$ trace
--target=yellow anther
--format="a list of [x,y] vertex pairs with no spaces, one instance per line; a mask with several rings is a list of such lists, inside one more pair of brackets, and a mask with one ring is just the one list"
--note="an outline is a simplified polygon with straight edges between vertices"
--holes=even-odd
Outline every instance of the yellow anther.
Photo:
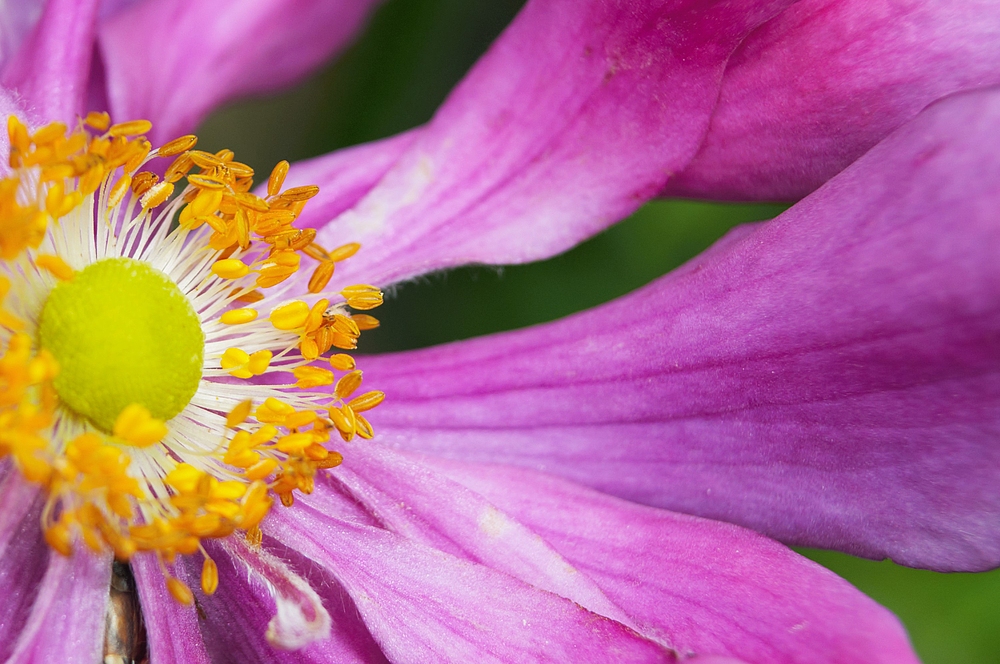
[[361,284],[350,286],[341,291],[341,294],[352,308],[363,310],[373,309],[379,306],[383,303],[383,296],[380,290],[374,286]]
[[303,202],[308,200],[317,195],[320,190],[318,186],[312,185],[307,185],[288,189],[280,194],[280,198],[286,201],[293,202]]
[[70,531],[66,524],[60,522],[45,529],[44,533],[44,537],[47,543],[56,551],[65,556],[70,556],[72,553],[72,536]]
[[157,155],[163,157],[174,156],[192,148],[197,142],[197,137],[193,135],[184,135],[166,143],[157,150]]
[[265,458],[260,461],[249,468],[244,472],[244,476],[251,481],[264,479],[268,476],[277,468],[278,464],[276,460],[269,458]]
[[221,367],[226,370],[234,377],[244,379],[263,374],[268,368],[273,355],[270,350],[262,350],[249,354],[238,348],[229,348],[223,354],[220,360]]
[[167,200],[173,192],[174,186],[172,183],[164,181],[156,184],[149,188],[140,198],[140,203],[143,209],[149,209],[158,206]]
[[335,404],[331,404],[328,410],[331,420],[346,441],[350,441],[354,436],[356,429],[356,415],[350,407],[346,406],[340,408]]
[[228,412],[226,419],[226,426],[231,429],[241,424],[247,420],[252,410],[252,400],[248,399],[239,403],[232,409]]
[[289,168],[289,161],[282,160],[276,164],[271,173],[268,181],[267,192],[269,196],[276,196],[279,192],[287,175]]
[[357,420],[356,431],[357,435],[365,439],[372,439],[374,435],[373,429],[370,423],[361,415],[356,415],[356,422]]
[[276,445],[276,449],[287,454],[300,454],[304,451],[306,447],[313,443],[313,437],[311,433],[295,433],[280,437]]
[[341,262],[353,256],[362,246],[358,243],[350,243],[341,246],[333,250],[330,254],[329,260],[336,262]]
[[262,423],[283,423],[287,416],[295,412],[293,407],[270,396],[257,408],[256,415],[257,420]]
[[152,416],[148,409],[140,404],[133,403],[123,409],[116,419],[113,429],[114,436],[126,443],[138,447],[148,447],[161,441],[169,432],[167,426],[160,420]]
[[42,144],[49,143],[65,135],[67,128],[65,124],[60,122],[53,122],[37,130],[31,137],[32,141],[38,144]]
[[224,279],[237,279],[246,276],[249,272],[249,267],[239,259],[235,259],[230,258],[216,261],[211,268],[212,273]]
[[30,146],[30,137],[26,126],[15,116],[8,116],[7,124],[9,141],[12,148],[23,152],[28,150]]
[[189,605],[193,604],[194,598],[190,589],[185,583],[174,577],[168,577],[166,580],[166,585],[170,593],[177,602],[184,605]]
[[343,399],[351,395],[362,383],[362,372],[359,370],[355,370],[340,378],[337,383],[335,389],[335,393],[338,398]]
[[210,558],[206,557],[204,561],[201,576],[201,585],[203,592],[207,595],[212,595],[217,591],[219,580],[218,569],[216,563]]
[[380,323],[377,319],[369,315],[363,314],[356,314],[351,317],[359,330],[362,331],[370,330],[379,327]]
[[34,261],[36,266],[47,271],[61,281],[69,281],[73,279],[74,271],[61,257],[49,254],[40,254],[35,257]]
[[292,330],[303,327],[310,314],[310,307],[305,301],[294,301],[278,307],[272,310],[269,317],[270,321],[275,328],[281,330]]
[[254,375],[260,375],[266,372],[270,364],[273,354],[271,350],[260,350],[251,354],[247,367],[250,372]]
[[330,357],[329,362],[332,368],[339,371],[350,371],[356,369],[356,362],[352,356],[345,354],[336,354]]
[[108,134],[113,137],[137,136],[148,133],[152,127],[152,123],[147,120],[133,120],[128,122],[118,123],[111,126],[108,130]]
[[332,262],[324,262],[319,264],[313,273],[308,283],[308,291],[312,293],[319,293],[325,288],[334,274],[335,264]]
[[256,310],[248,308],[241,308],[228,311],[224,313],[220,316],[220,322],[226,325],[234,325],[243,324],[254,321],[259,314]]
[[108,204],[112,207],[116,207],[120,204],[132,183],[132,178],[129,174],[125,173],[118,179],[112,187],[109,193],[109,199]]
[[284,423],[284,426],[289,429],[299,429],[309,425],[316,421],[318,417],[314,411],[306,411],[299,411],[287,416]]
[[132,178],[131,188],[134,194],[141,196],[147,192],[156,184],[159,179],[157,175],[148,171],[144,171],[135,174]]
[[85,124],[101,132],[106,131],[110,125],[110,115],[106,112],[100,112],[92,111],[87,114],[84,120]]
[[320,386],[331,385],[335,382],[335,375],[330,371],[317,367],[306,365],[307,366],[298,367],[293,370],[293,374],[297,380],[296,386],[301,389],[309,389]]
[[355,413],[358,413],[373,409],[384,401],[385,397],[384,393],[380,391],[370,391],[350,400],[348,404]]
[[221,190],[226,189],[229,183],[224,179],[219,177],[202,174],[192,174],[188,176],[188,182],[192,185],[205,189]]

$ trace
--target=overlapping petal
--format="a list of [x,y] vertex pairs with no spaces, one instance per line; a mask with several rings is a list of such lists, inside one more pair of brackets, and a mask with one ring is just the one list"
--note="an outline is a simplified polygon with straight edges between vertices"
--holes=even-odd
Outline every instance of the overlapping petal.
[[[151,556],[136,556],[130,563],[136,582],[145,628],[151,661],[161,664],[206,664],[210,662],[199,627],[197,608],[180,604],[169,594],[158,560]],[[189,579],[181,568],[178,572],[186,583],[196,584],[198,576]]]
[[211,2],[190,2],[186,0],[147,0],[121,10],[101,26],[99,37],[111,113],[117,118],[147,118],[154,124],[151,140],[161,142],[192,131],[211,109],[237,96],[270,91],[293,82],[330,58],[349,41],[378,0],[218,0]]
[[819,191],[776,220],[744,233],[650,286],[615,303],[549,325],[413,353],[369,358],[365,375],[392,397],[376,422],[385,442],[462,458],[533,466],[636,500],[746,525],[787,542],[825,547],[939,569],[983,569],[999,565],[1000,435],[1000,269],[996,260],[1000,229],[995,221],[1000,173],[994,150],[1000,124],[1000,96],[993,90],[954,97],[929,109]]
[[363,620],[385,654],[392,662],[461,661],[508,662],[543,661],[604,661],[667,662],[673,659],[668,651],[619,623],[590,612],[570,601],[483,566],[412,541],[383,529],[342,520],[304,505],[296,509],[273,512],[266,523],[268,532],[326,569],[350,594]]
[[626,216],[661,189],[670,174],[683,168],[694,155],[708,125],[728,58],[747,34],[789,4],[784,0],[740,0],[734,3],[693,0],[634,3],[580,2],[569,0],[532,0],[457,88],[378,184],[352,209],[323,229],[319,240],[329,245],[358,240],[367,248],[345,266],[338,279],[385,284],[439,268],[471,262],[522,262],[555,254]]
[[49,0],[33,30],[4,64],[0,76],[0,85],[20,98],[20,105],[25,108],[30,116],[44,122],[59,120],[70,123],[82,112],[91,72],[91,63],[99,0]]
[[704,144],[690,166],[668,182],[664,194],[738,200],[788,200],[801,198],[825,182],[930,103],[949,94],[1000,83],[1000,10],[989,0],[958,2],[943,0],[802,0],[750,35],[731,59]]
[[592,579],[637,622],[640,633],[660,636],[682,654],[730,655],[749,662],[916,662],[904,631],[892,614],[825,569],[774,542],[738,527],[635,505],[547,475],[516,468],[440,462],[435,467],[476,492],[532,530],[568,558],[578,571]]
[[[8,662],[91,662],[101,660],[103,629],[111,571],[110,555],[95,555],[81,546],[72,556],[49,555],[44,575],[39,583],[24,625],[19,631]],[[33,551],[36,555],[41,548],[34,546]]]

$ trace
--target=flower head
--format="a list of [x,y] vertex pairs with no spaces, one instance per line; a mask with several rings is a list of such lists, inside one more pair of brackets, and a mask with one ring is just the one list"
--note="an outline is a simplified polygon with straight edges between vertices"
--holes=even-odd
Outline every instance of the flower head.
[[[132,137],[122,172],[54,171],[70,185],[8,185],[13,255],[3,321],[45,325],[45,301],[77,327],[75,288],[109,311],[117,300],[91,291],[107,269],[130,273],[146,307],[170,309],[171,355],[146,365],[179,371],[170,395],[63,368],[65,347],[122,332],[111,327],[39,333],[48,352],[20,336],[8,349],[26,443],[11,452],[21,470],[50,489],[42,498],[5,463],[0,491],[0,561],[38,573],[9,583],[14,616],[4,656],[94,660],[110,573],[109,559],[77,546],[69,557],[46,553],[39,519],[57,549],[75,534],[131,556],[153,659],[279,661],[288,647],[293,661],[532,661],[914,661],[895,618],[843,582],[773,541],[736,525],[639,506],[561,479],[556,474],[639,500],[746,523],[789,540],[894,555],[913,553],[912,562],[957,568],[996,563],[996,541],[977,501],[996,467],[981,462],[977,481],[941,497],[940,441],[979,452],[995,417],[954,401],[979,387],[995,405],[995,261],[986,260],[996,165],[987,140],[998,116],[991,93],[960,96],[916,116],[924,105],[949,92],[991,83],[992,62],[941,86],[925,85],[965,52],[947,41],[890,87],[881,68],[863,80],[869,103],[850,105],[858,86],[816,75],[827,96],[793,132],[756,82],[817,42],[841,54],[843,26],[893,23],[850,2],[587,2],[533,0],[425,127],[290,169],[291,191],[321,183],[305,210],[277,189],[253,195],[230,154],[188,151],[162,181],[137,174],[148,145]],[[372,361],[366,376],[392,388],[378,436],[335,457],[323,434],[371,434],[362,412],[382,395],[353,396],[359,377],[349,359],[316,365],[321,350],[375,322],[322,301],[330,290],[356,309],[377,303],[379,286],[462,262],[520,262],[556,253],[627,214],[669,185],[714,189],[741,156],[811,154],[809,165],[759,170],[764,195],[800,195],[830,180],[778,221],[734,234],[685,268],[618,304],[534,330]],[[195,27],[220,25],[214,4],[138,2],[97,24],[96,3],[52,0],[27,44],[4,67],[5,105],[74,126],[87,89],[124,117],[151,117],[178,132],[227,93],[254,89],[247,72],[262,67],[281,81],[310,59],[228,57],[261,15],[241,12],[211,40]],[[335,3],[305,3],[268,27],[267,37],[321,33]],[[726,151],[732,115],[764,130],[774,150]],[[77,133],[34,123],[10,134],[14,155],[35,154],[50,132],[69,143]],[[909,348],[884,341],[931,329],[936,351],[907,362]],[[856,482],[859,467],[888,492],[884,501],[866,501]],[[204,334],[201,375],[188,404],[184,403],[198,334]],[[962,241],[932,248],[934,222],[959,231]],[[50,436],[57,415],[93,438]],[[70,227],[83,262],[51,242]],[[904,126],[840,176],[835,172],[898,126]],[[882,467],[859,452],[870,443],[891,460]],[[912,283],[915,264],[933,269],[933,283]],[[303,253],[320,265],[309,277],[295,272]],[[264,512],[268,489],[292,508]],[[293,373],[284,384],[259,375],[264,368]],[[907,528],[898,510],[920,513],[920,529]],[[91,393],[117,398],[114,406],[85,404]],[[919,436],[896,436],[917,413]],[[98,472],[82,477],[76,464],[98,459]],[[96,31],[104,66],[90,67]],[[366,250],[328,274],[361,241]],[[296,289],[318,303],[282,301]],[[822,446],[845,431],[853,445]],[[218,89],[204,85],[206,72],[221,73]],[[237,303],[260,287],[265,300]],[[887,270],[875,257],[898,257]]]
[[[275,497],[290,507],[296,491],[312,492],[316,471],[337,466],[343,457],[329,446],[332,431],[345,441],[374,435],[364,413],[382,402],[382,392],[358,393],[363,376],[350,355],[336,354],[313,363],[333,348],[354,349],[360,332],[378,323],[369,315],[352,316],[349,307],[368,311],[382,303],[379,289],[362,285],[344,287],[338,299],[288,300],[287,280],[301,268],[303,255],[317,263],[307,289],[316,293],[326,287],[335,266],[358,250],[352,243],[329,252],[314,243],[316,231],[295,229],[294,221],[317,187],[282,188],[288,165],[281,162],[268,178],[266,198],[250,193],[253,171],[226,150],[215,154],[194,150],[195,136],[184,136],[154,150],[144,135],[151,123],[139,120],[111,125],[107,113],[92,113],[73,131],[55,122],[31,132],[13,115],[8,121],[11,175],[0,181],[2,215],[3,357],[0,367],[4,388],[0,456],[11,456],[24,478],[44,486],[48,494],[41,521],[48,544],[66,556],[78,538],[98,553],[108,546],[121,561],[146,551],[171,564],[178,554],[204,556],[201,588],[211,595],[218,586],[218,570],[201,541],[240,533],[259,545],[260,525]],[[189,588],[168,575],[170,592],[183,604],[193,601]],[[162,180],[143,166],[156,157],[171,158]],[[286,378],[251,385],[241,381],[273,375]]]

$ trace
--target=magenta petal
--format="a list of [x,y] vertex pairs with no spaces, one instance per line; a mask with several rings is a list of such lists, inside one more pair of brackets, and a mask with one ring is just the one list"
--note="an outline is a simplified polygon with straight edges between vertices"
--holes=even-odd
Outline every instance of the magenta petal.
[[811,192],[933,101],[954,92],[1000,83],[1000,11],[991,1],[956,2],[948,0],[802,0],[752,34],[736,52],[727,68],[719,100],[705,142],[691,164],[666,186],[665,194],[735,199],[796,199]]
[[100,30],[99,38],[107,77],[107,91],[113,117],[125,119],[146,118],[155,123],[151,139],[159,142],[192,131],[212,108],[233,97],[270,91],[293,82],[330,58],[352,37],[377,0],[214,0],[210,2],[191,2],[187,0],[147,0],[117,12]]
[[419,352],[368,358],[365,382],[390,395],[387,406],[371,416],[386,442],[459,458],[534,466],[623,497],[744,525],[786,542],[831,548],[930,568],[977,570],[1000,565],[1000,332],[1000,227],[994,218],[1000,199],[996,138],[1000,129],[1000,93],[965,93],[933,106],[823,188],[777,219],[748,232],[646,288],[615,303],[549,325]]
[[917,661],[896,618],[839,577],[779,544],[740,527],[631,504],[549,476],[521,469],[446,462],[440,466],[445,472],[521,520],[591,578],[639,623],[643,633],[659,634],[682,654],[726,655],[759,664],[865,662],[871,664],[899,664]]
[[[413,142],[420,132],[419,128],[389,138],[339,151],[317,158],[292,164],[285,181],[285,188],[314,184],[320,186],[320,193],[310,201],[298,218],[297,227],[313,227],[322,226],[356,204],[372,189]],[[266,185],[261,185],[259,193],[266,191]]]
[[320,244],[362,243],[366,248],[340,269],[337,279],[386,284],[447,266],[473,262],[508,263],[528,261],[555,254],[626,216],[661,189],[667,177],[691,160],[708,125],[727,58],[748,33],[788,4],[785,0],[761,0],[610,3],[596,0],[532,0],[466,77],[388,174],[356,207],[322,230]]
[[0,85],[15,92],[21,97],[21,105],[42,123],[58,119],[71,124],[82,111],[91,66],[98,0],[49,0],[39,21],[30,35],[0,73]]
[[[138,554],[131,559],[131,566],[136,582],[145,623],[150,659],[155,664],[206,664],[210,662],[198,624],[198,617],[195,607],[180,605],[170,594],[166,587],[164,577],[156,557],[151,554]],[[197,585],[198,577],[186,578],[180,569],[177,574],[185,583]]]
[[43,501],[39,496],[39,487],[23,480],[18,472],[10,470],[12,465],[9,459],[0,463],[0,473],[4,473],[0,485],[0,599],[0,661],[7,661],[26,622],[50,557],[50,551],[44,541],[39,524]]
[[604,661],[671,661],[669,653],[617,622],[592,613],[567,600],[482,566],[412,542],[387,531],[331,518],[302,504],[294,509],[273,511],[266,522],[267,532],[325,568],[345,587],[376,641],[392,662],[468,661],[513,662],[541,661],[558,662]]
[[634,628],[627,615],[610,601],[591,580],[577,571],[531,531],[478,495],[423,464],[408,459],[380,446],[369,444],[363,447],[352,447],[344,464],[330,475],[346,487],[354,498],[379,518],[384,527],[408,539],[487,566],[536,587],[569,599],[589,610]]
[[103,643],[105,612],[109,594],[111,564],[110,555],[95,555],[81,545],[71,557],[54,554],[48,557],[48,566],[39,586],[27,620],[18,637],[9,662],[64,662],[68,664],[89,664],[100,661]]
[[[277,650],[265,637],[278,609],[272,590],[264,584],[259,576],[249,573],[247,563],[238,556],[230,555],[219,546],[210,544],[209,549],[219,567],[220,585],[215,595],[208,597],[198,593],[199,603],[206,617],[202,624],[204,640],[215,661],[232,661],[267,664],[327,663],[336,664],[382,662],[384,658],[359,618],[351,600],[335,580],[307,560],[297,568],[307,573],[306,579],[323,600],[323,604],[331,614],[333,628],[329,638],[315,642],[297,650]],[[291,549],[277,547],[279,555],[292,558],[294,562],[304,561]],[[197,565],[189,564],[193,577],[198,573]],[[267,540],[266,547],[270,549],[272,543]]]

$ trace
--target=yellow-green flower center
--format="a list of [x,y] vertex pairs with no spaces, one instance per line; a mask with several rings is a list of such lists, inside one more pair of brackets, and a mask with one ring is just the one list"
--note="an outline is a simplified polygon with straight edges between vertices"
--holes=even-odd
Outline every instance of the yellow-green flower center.
[[60,283],[52,289],[42,311],[39,327],[39,344],[54,356],[60,368],[53,385],[62,402],[73,411],[88,418],[98,427],[109,433],[122,409],[134,403],[142,405],[155,417],[165,421],[181,412],[194,395],[201,379],[205,338],[197,315],[188,299],[171,279],[146,263],[126,258],[109,258],[92,264],[76,274],[71,281]]

